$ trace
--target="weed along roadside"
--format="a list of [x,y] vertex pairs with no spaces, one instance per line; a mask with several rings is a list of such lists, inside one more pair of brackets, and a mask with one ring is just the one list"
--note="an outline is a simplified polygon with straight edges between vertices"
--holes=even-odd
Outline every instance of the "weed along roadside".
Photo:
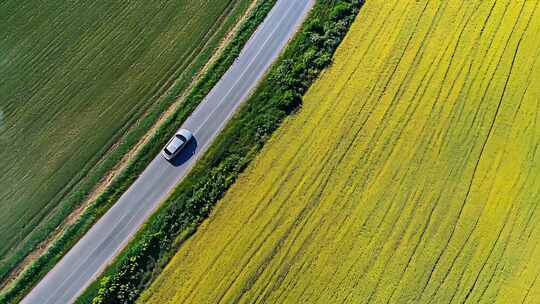
[[269,138],[270,134],[278,127],[282,120],[301,106],[301,97],[322,70],[330,64],[333,53],[343,38],[363,3],[362,1],[317,1],[301,29],[247,102],[228,124],[190,173],[181,183],[170,197],[150,219],[143,228],[99,279],[78,299],[77,303],[130,303],[136,300],[144,289],[153,281],[184,241],[210,213],[214,204],[219,200]]

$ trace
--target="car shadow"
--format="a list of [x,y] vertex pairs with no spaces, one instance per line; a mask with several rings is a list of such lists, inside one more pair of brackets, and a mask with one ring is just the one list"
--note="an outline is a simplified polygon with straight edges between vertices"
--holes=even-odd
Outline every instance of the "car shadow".
[[186,162],[195,154],[198,143],[195,137],[192,137],[192,138],[188,143],[176,157],[172,160],[171,159],[171,164],[176,167],[183,165]]

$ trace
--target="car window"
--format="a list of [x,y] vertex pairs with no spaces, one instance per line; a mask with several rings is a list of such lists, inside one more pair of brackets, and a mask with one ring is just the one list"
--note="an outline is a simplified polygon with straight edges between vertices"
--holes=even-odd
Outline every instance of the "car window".
[[186,138],[182,135],[181,134],[177,134],[174,136],[182,141],[182,143],[186,142]]

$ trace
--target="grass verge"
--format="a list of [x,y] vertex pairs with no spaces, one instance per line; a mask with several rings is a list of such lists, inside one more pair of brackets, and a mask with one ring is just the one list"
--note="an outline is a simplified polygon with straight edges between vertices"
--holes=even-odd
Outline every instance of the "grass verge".
[[301,97],[324,68],[329,65],[333,54],[342,40],[363,3],[359,0],[349,0],[331,1],[319,0],[301,30],[295,37],[257,89],[255,93],[229,123],[204,156],[163,205],[149,220],[127,247],[99,279],[94,282],[78,300],[77,303],[132,303],[161,271],[185,239],[189,237],[209,214],[213,206],[223,195],[262,147],[272,133],[286,116],[294,112],[301,104]]
[[[171,133],[179,127],[231,65],[237,57],[243,46],[273,6],[276,0],[260,0],[256,7],[250,15],[243,23],[232,40],[223,50],[219,57],[197,83],[182,103],[181,107],[164,123],[141,149],[126,168],[105,191],[85,210],[74,224],[68,227],[62,235],[35,261],[0,295],[0,303],[15,303],[23,297],[61,258],[116,201],[126,189],[130,186],[168,139]],[[112,155],[103,162],[98,169],[95,178],[87,181],[84,190],[79,191],[70,198],[75,201],[81,201],[102,176],[110,170],[126,152],[130,150],[159,117],[166,108],[165,104],[171,104],[189,83],[182,83],[171,90],[167,96],[162,108],[143,120],[138,128],[129,133],[126,139]],[[199,59],[202,66],[213,55],[209,52]]]

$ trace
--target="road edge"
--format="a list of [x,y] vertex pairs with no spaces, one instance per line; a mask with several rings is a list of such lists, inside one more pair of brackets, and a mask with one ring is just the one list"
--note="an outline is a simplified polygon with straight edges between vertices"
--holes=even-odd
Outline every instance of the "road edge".
[[[178,233],[171,236],[155,227],[160,225],[160,221],[167,221],[167,217],[174,218],[182,213],[167,215],[167,210],[172,209],[175,201],[186,202],[183,207],[190,208],[190,199],[198,196],[197,188],[205,190],[203,201],[212,199],[212,204],[216,202],[246,167],[267,140],[269,133],[276,129],[269,130],[262,140],[260,146],[258,142],[241,158],[223,159],[222,146],[231,142],[231,133],[235,132],[231,126],[235,122],[240,125],[242,113],[249,112],[249,107],[269,88],[272,81],[276,82],[280,73],[286,70],[281,67],[291,62],[284,58],[284,52],[296,59],[303,58],[304,52],[295,52],[289,44],[274,63],[267,71],[250,97],[237,112],[189,174],[175,189],[172,196],[168,198],[148,220],[117,258],[79,299],[76,303],[110,303],[115,301],[115,294],[125,300],[123,290],[132,290],[136,293],[141,292],[138,289],[148,286],[148,282],[144,282],[145,272],[147,279],[153,280],[167,264],[183,241],[196,231],[198,225],[207,217],[213,205],[193,206],[200,209],[200,214],[192,216],[193,221],[182,228]],[[287,110],[276,123],[276,128],[285,117],[293,113],[302,104],[297,95],[302,95],[318,76],[331,62],[331,57],[341,42],[364,1],[360,0],[341,0],[331,4],[316,0],[315,7],[320,6],[320,13],[325,5],[333,9],[340,4],[346,4],[345,16],[339,17],[341,7],[337,9],[336,20],[331,21],[328,49],[321,50],[322,59],[313,65],[307,64],[305,73],[298,79],[301,84],[295,90],[292,104],[286,104]],[[295,42],[301,36],[304,40],[321,26],[313,26],[321,15],[313,15],[313,9],[305,17],[300,30],[292,38]],[[204,179],[196,176],[206,171],[206,176],[212,176],[227,184],[221,189],[207,188]],[[152,250],[159,250],[163,242],[172,242],[168,252],[164,252],[156,257],[152,256]],[[220,170],[232,174],[220,180]],[[288,92],[279,91],[285,96],[277,95],[289,101],[286,96]],[[221,192],[213,197],[207,197],[215,192]],[[141,278],[141,282],[132,279]],[[155,263],[150,266],[144,263]],[[178,210],[183,206],[175,206]],[[268,94],[264,97],[272,98]],[[129,299],[126,303],[134,301]]]

